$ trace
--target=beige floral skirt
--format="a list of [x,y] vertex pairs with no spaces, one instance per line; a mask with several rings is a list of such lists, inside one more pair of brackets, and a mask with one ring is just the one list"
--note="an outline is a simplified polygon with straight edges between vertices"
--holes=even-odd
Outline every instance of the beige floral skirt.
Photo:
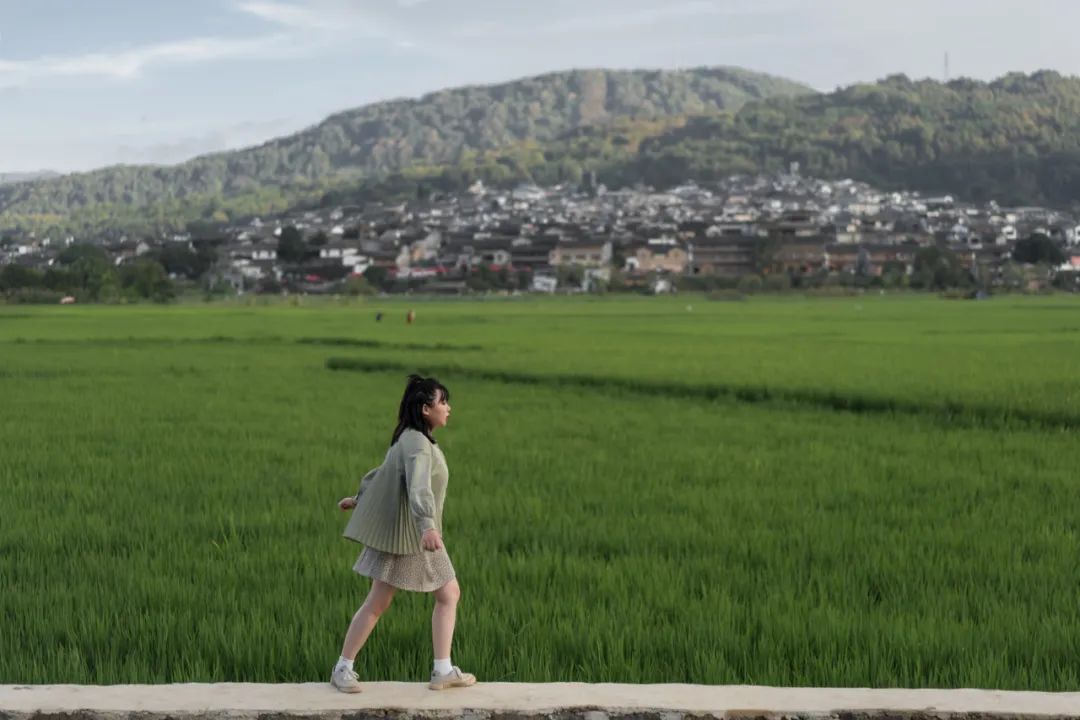
[[353,567],[354,571],[363,576],[382,581],[400,589],[418,592],[431,592],[441,587],[457,576],[445,546],[434,551],[423,550],[412,554],[393,554],[365,546]]

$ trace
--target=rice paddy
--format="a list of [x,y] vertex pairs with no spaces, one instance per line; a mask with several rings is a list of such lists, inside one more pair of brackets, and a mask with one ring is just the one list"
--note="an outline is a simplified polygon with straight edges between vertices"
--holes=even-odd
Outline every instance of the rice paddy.
[[[350,571],[360,547],[340,537],[347,517],[335,505],[384,454],[407,372],[434,372],[451,390],[452,418],[438,437],[450,467],[444,538],[462,588],[452,661],[482,680],[1075,690],[1080,686],[1080,441],[1080,302],[1069,298],[999,298],[975,304],[927,297],[787,298],[715,303],[699,297],[461,301],[91,307],[0,308],[0,683],[286,682],[327,680],[347,625],[370,583]],[[356,660],[361,680],[424,680],[431,664],[430,596],[400,592]]]

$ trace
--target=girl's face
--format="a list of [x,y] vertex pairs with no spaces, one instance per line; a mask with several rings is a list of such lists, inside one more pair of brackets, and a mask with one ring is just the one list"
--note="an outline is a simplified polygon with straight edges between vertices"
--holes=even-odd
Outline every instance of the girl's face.
[[425,405],[422,411],[426,421],[432,430],[437,428],[446,426],[450,415],[451,407],[447,402],[442,390],[438,390],[438,396],[434,405]]

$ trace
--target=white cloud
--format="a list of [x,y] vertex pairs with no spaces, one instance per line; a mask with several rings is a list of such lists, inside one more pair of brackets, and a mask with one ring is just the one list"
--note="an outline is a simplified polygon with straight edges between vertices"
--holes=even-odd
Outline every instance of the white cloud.
[[234,39],[213,37],[197,38],[149,45],[112,52],[99,52],[68,56],[46,56],[31,60],[8,61],[0,60],[0,87],[18,87],[49,78],[91,77],[126,79],[138,77],[149,67],[157,65],[181,65],[228,59],[276,57],[280,55],[282,38],[279,34],[258,37]]
[[263,0],[250,0],[241,3],[237,6],[240,11],[257,17],[265,21],[293,28],[310,30],[327,31],[333,31],[340,28],[340,17],[332,13],[320,12],[312,6],[299,5],[288,3]]
[[[242,0],[235,7],[240,11],[270,23],[278,25],[300,34],[318,36],[324,41],[345,41],[351,39],[371,39],[384,41],[403,47],[410,39],[407,34],[390,22],[385,16],[374,13],[354,0],[302,0],[298,2],[287,2],[280,0]],[[414,4],[424,0],[411,0]]]
[[405,50],[417,47],[413,39],[389,26],[381,19],[363,11],[357,4],[348,0],[306,0],[302,2],[283,2],[276,0],[243,0],[234,7],[243,13],[278,26],[276,31],[266,34],[238,37],[196,37],[111,51],[103,51],[74,55],[48,55],[28,60],[0,60],[0,89],[27,86],[44,80],[82,77],[122,80],[136,78],[152,67],[197,64],[224,60],[249,59],[259,60],[315,55],[336,44],[359,38],[381,41],[392,47]]
[[[451,32],[457,36],[475,38],[496,35],[503,37],[534,37],[541,34],[552,35],[567,33],[643,29],[665,22],[696,22],[716,18],[759,18],[765,22],[772,16],[788,12],[791,7],[790,0],[758,0],[752,3],[745,0],[729,0],[723,3],[716,0],[683,0],[679,2],[636,7],[624,6],[613,12],[611,6],[599,6],[599,12],[568,12],[549,21],[523,24],[488,19],[460,25]],[[580,8],[590,8],[586,3]]]
[[166,142],[150,142],[136,134],[102,139],[102,141],[117,143],[107,154],[111,162],[138,164],[146,163],[161,164],[174,164],[205,154],[251,146],[271,138],[295,132],[310,124],[295,118],[279,118],[264,120],[243,122]]

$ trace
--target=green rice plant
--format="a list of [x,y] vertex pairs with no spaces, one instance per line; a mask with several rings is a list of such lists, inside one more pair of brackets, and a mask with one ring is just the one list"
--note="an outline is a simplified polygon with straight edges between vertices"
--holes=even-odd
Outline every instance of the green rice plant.
[[[453,661],[486,681],[682,682],[730,684],[1074,690],[1080,680],[1077,540],[1080,530],[1074,415],[1077,304],[1057,298],[966,304],[915,299],[777,300],[711,305],[684,298],[418,304],[416,324],[373,322],[373,308],[404,315],[405,303],[238,307],[0,308],[0,440],[5,448],[0,479],[0,683],[263,682],[326,681],[350,618],[370,582],[350,571],[360,547],[340,537],[346,516],[334,506],[385,453],[406,371],[432,369],[452,389],[452,421],[439,437],[451,467],[444,536],[463,590]],[[431,668],[430,596],[400,593],[357,659],[362,680],[422,680]]]

